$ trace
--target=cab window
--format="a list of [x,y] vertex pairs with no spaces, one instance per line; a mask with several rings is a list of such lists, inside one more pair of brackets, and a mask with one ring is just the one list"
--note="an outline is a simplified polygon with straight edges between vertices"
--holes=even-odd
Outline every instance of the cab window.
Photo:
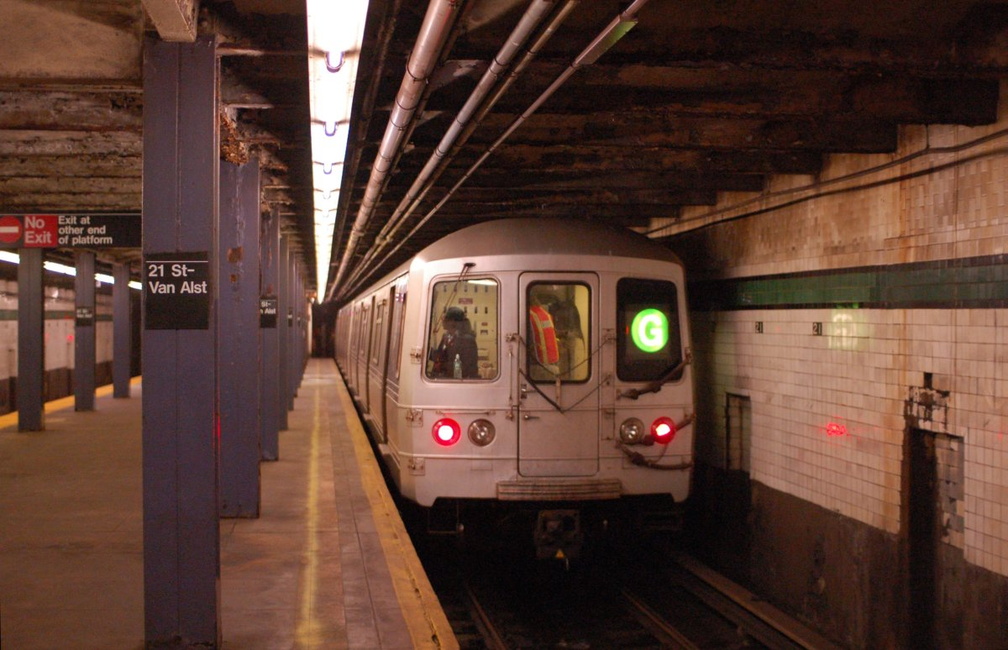
[[591,371],[590,354],[588,350],[591,296],[589,287],[585,284],[572,282],[533,283],[528,286],[526,299],[528,307],[526,331],[528,335],[527,345],[528,375],[531,380],[537,382],[583,382],[588,380]]
[[666,281],[623,278],[617,284],[617,377],[623,381],[652,381],[663,377],[677,366],[682,360],[682,350],[678,312],[678,300],[676,284]]
[[455,279],[437,282],[432,285],[430,317],[428,327],[425,375],[428,379],[451,381],[486,380],[495,379],[499,373],[499,353],[498,282],[490,278],[468,278],[463,280]]

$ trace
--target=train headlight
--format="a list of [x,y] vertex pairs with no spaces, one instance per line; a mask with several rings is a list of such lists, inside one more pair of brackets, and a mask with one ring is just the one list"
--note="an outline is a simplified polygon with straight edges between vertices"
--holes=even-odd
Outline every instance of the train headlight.
[[662,444],[667,444],[673,440],[676,434],[676,425],[674,420],[666,416],[663,416],[656,419],[651,426],[651,434],[655,442]]
[[461,433],[460,425],[454,420],[450,418],[443,418],[436,421],[432,428],[432,434],[434,439],[439,445],[446,446],[454,445],[460,439]]
[[643,440],[645,433],[645,426],[643,422],[636,418],[630,418],[621,423],[619,433],[621,442],[625,444],[640,444]]
[[468,436],[472,443],[478,446],[488,446],[495,438],[496,433],[493,423],[485,419],[478,419],[471,423],[468,428]]

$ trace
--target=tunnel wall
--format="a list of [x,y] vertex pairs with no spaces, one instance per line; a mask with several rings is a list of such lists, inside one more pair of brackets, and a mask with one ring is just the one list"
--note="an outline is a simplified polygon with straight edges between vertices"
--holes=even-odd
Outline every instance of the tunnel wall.
[[[724,195],[715,208],[698,208],[652,226],[652,236],[664,237],[687,264],[698,391],[698,469],[694,523],[705,532],[702,553],[848,647],[914,647],[927,638],[938,647],[1002,647],[1001,631],[1008,628],[1008,317],[1008,106],[1003,88],[999,123],[982,127],[923,126],[902,128],[896,153],[829,157],[818,177],[774,177],[764,194]],[[710,508],[731,512],[744,523],[714,526]],[[747,508],[726,503],[744,492]]]

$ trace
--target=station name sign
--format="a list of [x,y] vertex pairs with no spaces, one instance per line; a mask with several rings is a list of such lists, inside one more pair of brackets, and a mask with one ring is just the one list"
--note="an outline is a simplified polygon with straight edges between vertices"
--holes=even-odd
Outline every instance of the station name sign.
[[145,256],[143,264],[144,326],[148,330],[181,329],[208,329],[210,310],[210,266],[208,252],[198,252],[151,253]]
[[268,294],[260,295],[259,303],[260,323],[260,328],[277,328],[278,299],[276,295]]
[[0,248],[137,248],[141,246],[141,220],[138,214],[74,214],[68,215],[34,214],[30,215],[0,215]]

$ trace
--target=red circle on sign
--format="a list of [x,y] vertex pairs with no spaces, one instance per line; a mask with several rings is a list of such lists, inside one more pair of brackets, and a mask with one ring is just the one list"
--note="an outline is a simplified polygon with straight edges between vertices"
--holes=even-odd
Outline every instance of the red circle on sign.
[[5,243],[13,243],[19,241],[22,235],[22,226],[21,221],[17,217],[8,215],[0,218],[0,242]]

